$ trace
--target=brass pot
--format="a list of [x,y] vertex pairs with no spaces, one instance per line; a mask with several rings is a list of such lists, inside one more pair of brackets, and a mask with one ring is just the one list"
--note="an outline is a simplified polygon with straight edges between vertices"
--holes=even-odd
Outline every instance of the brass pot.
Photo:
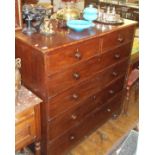
[[68,20],[72,20],[79,19],[80,17],[81,12],[75,5],[75,3],[71,2],[67,2],[66,1],[65,6],[64,8],[57,11],[55,15],[55,19],[59,20],[58,21],[58,27],[66,27],[66,21]]
[[72,2],[67,2],[65,6],[66,7],[62,9],[57,11],[56,16],[56,18],[62,20],[66,20],[79,19],[80,17],[80,10],[77,8],[76,7],[74,3]]

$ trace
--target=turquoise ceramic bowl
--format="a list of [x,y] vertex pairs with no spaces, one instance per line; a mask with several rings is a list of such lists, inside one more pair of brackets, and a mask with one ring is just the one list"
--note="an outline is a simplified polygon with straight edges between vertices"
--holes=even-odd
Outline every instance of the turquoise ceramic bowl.
[[72,29],[78,32],[83,31],[85,29],[87,29],[93,26],[94,24],[91,22],[83,20],[71,20],[67,21],[67,26]]

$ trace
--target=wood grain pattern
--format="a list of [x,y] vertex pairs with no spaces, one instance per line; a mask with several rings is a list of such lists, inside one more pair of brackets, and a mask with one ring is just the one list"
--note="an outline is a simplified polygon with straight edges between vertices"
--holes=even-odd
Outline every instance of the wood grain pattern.
[[124,81],[124,75],[123,77],[119,77],[114,83],[108,85],[111,85],[107,87],[99,92],[98,92],[95,94],[94,94],[82,102],[70,109],[66,111],[61,115],[51,121],[49,125],[49,140],[53,140],[57,137],[63,134],[63,133],[71,128],[81,121],[84,118],[88,115],[95,109],[106,103],[107,101],[120,91],[122,90]]
[[69,110],[69,108],[75,106],[81,102],[88,97],[91,96],[97,92],[101,90],[109,84],[113,80],[115,80],[120,76],[124,75],[127,67],[128,63],[126,59],[124,59],[124,60],[117,64],[115,64],[109,68],[108,68],[105,70],[99,72],[90,79],[92,80],[88,80],[81,83],[76,87],[73,87],[65,91],[54,97],[49,101],[48,106],[48,120],[49,120],[61,113],[65,111],[66,111],[66,106]]
[[[76,84],[78,84],[83,81],[89,78],[101,70],[102,70],[111,65],[117,63],[126,58],[129,56],[131,49],[131,42],[129,43],[114,49],[106,52],[106,53],[99,55],[93,57],[87,61],[85,61],[82,63],[75,65],[68,69],[56,74],[54,74],[48,77],[47,81],[49,85],[48,86],[48,96],[54,96],[60,92]],[[49,72],[51,71],[49,70],[48,70]]]
[[[93,131],[103,123],[109,118],[110,118],[112,114],[118,110],[117,107],[121,104],[120,102],[121,96],[119,95],[107,103],[107,106],[101,106],[101,108],[98,108],[93,111],[93,113],[90,113],[90,115],[84,119],[82,120],[81,120],[80,124],[73,128],[55,141],[49,144],[49,148],[48,148],[50,153],[48,154],[53,155],[51,154],[59,155],[64,154],[68,151],[68,147],[72,147],[76,144],[87,135],[91,133]],[[59,146],[61,146],[61,150],[60,151]],[[93,125],[93,129],[92,127]],[[85,125],[86,124],[88,125]]]
[[78,44],[71,46],[63,47],[65,48],[57,50],[54,52],[49,53],[45,60],[47,63],[47,71],[51,74],[55,72],[59,72],[65,68],[75,64],[80,63],[80,62],[88,59],[93,56],[98,54],[99,52],[100,54],[100,39],[99,38],[95,39],[92,39],[88,41],[83,42],[82,44]]

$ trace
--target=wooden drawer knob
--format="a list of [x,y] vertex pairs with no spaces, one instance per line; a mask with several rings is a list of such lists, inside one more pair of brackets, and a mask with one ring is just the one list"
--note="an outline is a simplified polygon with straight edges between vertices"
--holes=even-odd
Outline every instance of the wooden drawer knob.
[[79,97],[79,95],[78,94],[74,94],[72,95],[73,99],[78,99]]
[[76,59],[80,60],[82,57],[81,52],[80,54],[79,49],[77,49],[74,56],[75,56]]
[[98,99],[97,98],[94,94],[93,99],[94,100]]
[[114,58],[119,59],[121,57],[120,54],[118,54],[118,53],[114,55]]
[[77,80],[80,79],[80,74],[76,72],[74,73],[73,74],[73,78]]
[[75,139],[75,136],[71,135],[73,136],[69,136],[71,137],[68,139],[73,140]]
[[113,95],[115,93],[114,90],[109,90],[109,94]]
[[119,40],[117,41],[121,43],[124,42],[124,37],[121,35],[119,35],[117,40]]
[[111,109],[109,108],[108,107],[107,112],[111,112]]
[[115,119],[119,116],[117,114],[113,114],[112,118]]
[[118,75],[118,73],[114,71],[113,70],[112,75],[115,77],[119,76]]
[[74,115],[74,114],[70,117],[74,120],[78,119],[77,118],[77,115]]

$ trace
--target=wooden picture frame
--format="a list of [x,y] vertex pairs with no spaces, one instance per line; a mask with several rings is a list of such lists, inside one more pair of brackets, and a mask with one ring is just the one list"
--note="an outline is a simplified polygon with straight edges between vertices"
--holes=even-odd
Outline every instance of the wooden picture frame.
[[21,0],[15,0],[15,32],[17,30],[21,30],[22,28],[22,13],[21,10],[22,12],[21,5]]

